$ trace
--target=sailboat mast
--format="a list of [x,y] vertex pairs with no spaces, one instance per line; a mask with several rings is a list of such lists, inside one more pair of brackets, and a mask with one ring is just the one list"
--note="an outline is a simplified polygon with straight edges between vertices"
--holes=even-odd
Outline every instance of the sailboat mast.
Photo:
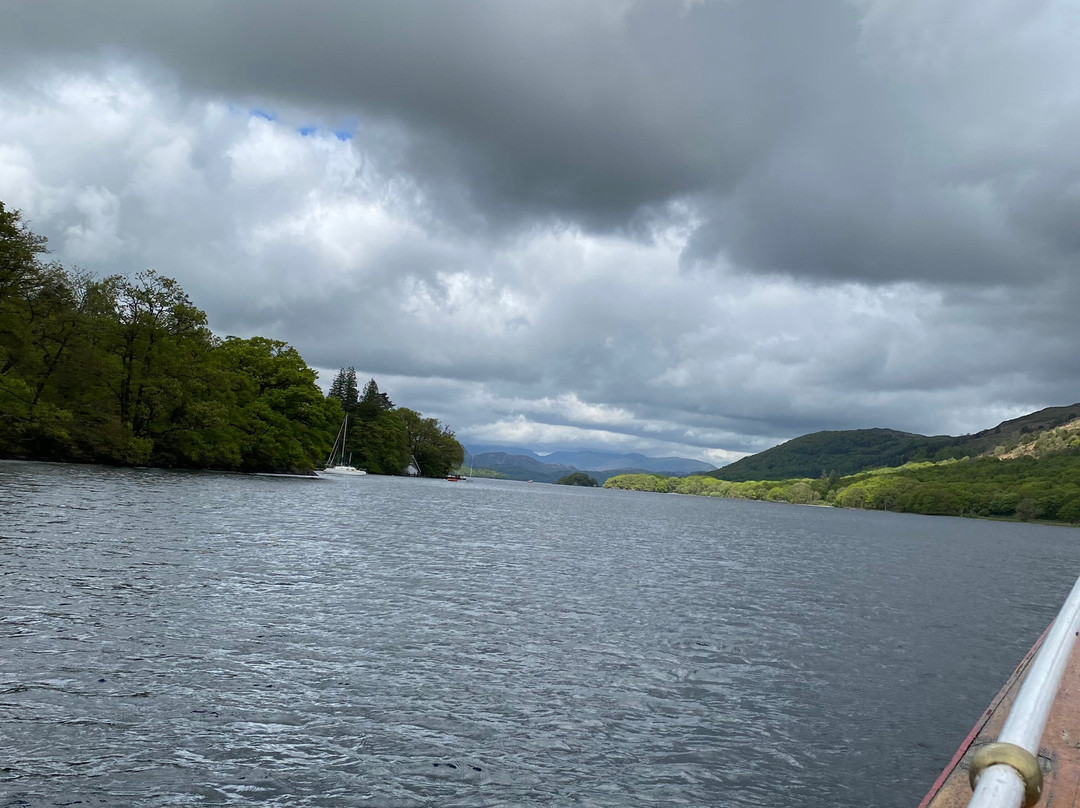
[[344,417],[342,428],[342,438],[340,451],[341,461],[344,466],[345,463],[345,456],[347,435],[348,417],[348,413],[346,413]]
[[325,464],[326,467],[337,465],[336,458],[340,455],[343,459],[344,451],[345,437],[347,429],[347,413],[340,427],[330,453]]

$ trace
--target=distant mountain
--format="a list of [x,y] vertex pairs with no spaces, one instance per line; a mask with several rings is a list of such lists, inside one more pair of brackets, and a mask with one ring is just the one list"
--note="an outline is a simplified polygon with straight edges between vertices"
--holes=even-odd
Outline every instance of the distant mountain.
[[[546,455],[541,455],[529,449],[517,447],[500,447],[479,444],[468,447],[473,466],[492,468],[478,459],[494,455],[528,458],[542,464],[570,468],[576,471],[607,472],[632,470],[638,472],[653,472],[677,476],[710,471],[714,466],[701,461],[678,457],[654,458],[638,453],[619,453],[606,450],[589,449],[557,451]],[[513,465],[514,461],[500,460],[501,463]],[[466,458],[466,465],[470,464],[470,458]],[[538,479],[533,475],[529,479]]]
[[1004,422],[993,428],[965,436],[926,436],[887,429],[871,429],[817,432],[805,435],[708,473],[712,477],[736,482],[814,477],[835,472],[841,476],[875,468],[892,467],[916,460],[939,460],[992,453],[999,447],[1005,452],[1020,445],[1030,436],[1059,427],[1080,417],[1080,403],[1070,406],[1049,408]]
[[574,451],[559,451],[540,458],[544,462],[571,465],[586,471],[607,471],[628,468],[632,468],[644,471],[666,473],[674,475],[711,471],[715,466],[701,461],[678,457],[650,457],[637,453],[624,454],[607,451],[586,449]]
[[476,468],[490,469],[498,472],[507,478],[517,480],[531,480],[539,482],[554,482],[558,479],[580,470],[572,466],[543,463],[529,456],[518,454],[510,454],[504,451],[476,453],[467,459],[466,470],[470,464]]
[[476,455],[494,453],[502,453],[510,455],[525,456],[540,461],[544,459],[541,455],[528,448],[511,446],[505,446],[490,444],[470,444],[465,447],[466,451],[471,455]]
[[870,469],[897,466],[916,460],[939,460],[994,453],[1007,453],[1023,446],[1034,437],[1080,418],[1079,403],[1070,406],[1052,407],[1011,420],[974,434],[956,437],[944,435],[926,436],[889,429],[867,429],[817,432],[802,436],[719,469],[697,460],[675,457],[653,458],[637,453],[621,453],[596,449],[565,450],[543,455],[524,447],[470,446],[466,464],[495,470],[512,479],[551,482],[577,471],[585,471],[602,482],[617,474],[650,473],[681,476],[703,473],[718,479],[739,482],[754,480],[781,480],[835,474],[843,476]]

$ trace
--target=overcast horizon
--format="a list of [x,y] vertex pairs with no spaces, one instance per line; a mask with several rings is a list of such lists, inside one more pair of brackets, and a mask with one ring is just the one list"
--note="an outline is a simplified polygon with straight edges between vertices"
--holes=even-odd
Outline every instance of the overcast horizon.
[[542,452],[583,447],[700,459],[718,466],[813,431],[881,427],[923,434],[966,435],[1038,409],[1080,402],[1080,272],[1080,8],[1065,2],[890,0],[597,0],[396,2],[205,0],[169,3],[0,0],[0,199],[49,240],[52,259],[102,275],[153,269],[180,282],[218,335],[267,336],[293,344],[327,387],[339,367],[354,366],[362,383],[372,376],[395,403],[441,419],[463,443],[526,446]]

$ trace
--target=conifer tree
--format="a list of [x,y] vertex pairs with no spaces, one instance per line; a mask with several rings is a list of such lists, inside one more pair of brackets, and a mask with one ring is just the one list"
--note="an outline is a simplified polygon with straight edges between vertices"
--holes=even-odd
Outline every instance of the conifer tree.
[[376,382],[372,377],[365,387],[356,409],[358,418],[365,421],[374,421],[381,412],[392,410],[394,406],[387,394],[380,391]]
[[353,413],[356,409],[359,399],[355,368],[351,366],[347,368],[341,368],[330,386],[328,397],[335,398],[340,402],[343,410],[347,413]]

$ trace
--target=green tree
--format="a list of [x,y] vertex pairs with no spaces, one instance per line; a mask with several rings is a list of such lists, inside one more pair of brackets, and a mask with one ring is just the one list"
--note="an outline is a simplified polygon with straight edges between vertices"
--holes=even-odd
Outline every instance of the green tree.
[[1080,495],[1074,498],[1065,502],[1058,510],[1057,519],[1074,524],[1080,524]]
[[679,478],[667,478],[660,474],[625,474],[611,477],[605,482],[604,487],[609,488],[665,493],[679,490]]
[[787,495],[787,501],[796,504],[807,504],[821,500],[820,494],[806,481],[797,481],[791,485]]
[[71,443],[67,430],[72,415],[48,399],[49,386],[77,335],[79,313],[73,288],[62,271],[52,266],[38,275],[38,284],[23,287],[21,300],[7,299],[0,306],[0,354],[4,359],[0,377],[0,405],[5,415],[5,425],[0,431],[7,433],[5,442],[19,454],[50,457]]
[[194,306],[176,281],[148,270],[138,274],[133,281],[117,275],[104,279],[104,290],[112,305],[104,317],[108,325],[103,348],[109,359],[107,384],[115,396],[120,427],[131,437],[123,460],[143,463],[151,461],[155,440],[173,428],[176,419],[196,396],[201,385],[200,370],[215,339],[206,326],[206,315]]
[[341,368],[330,386],[328,397],[336,398],[340,403],[343,411],[351,414],[355,411],[359,401],[359,395],[355,369],[351,366],[347,368]]
[[989,503],[988,511],[990,515],[1009,516],[1015,513],[1020,501],[1020,497],[1019,493],[1012,491],[1002,491],[994,496]]
[[1021,499],[1018,503],[1015,512],[1016,517],[1024,521],[1030,521],[1040,515],[1039,512],[1038,504],[1033,497],[1028,496]]
[[858,485],[853,485],[838,491],[836,498],[836,503],[842,507],[849,508],[862,508],[866,507],[868,493],[864,486]]
[[346,450],[352,454],[354,464],[372,473],[394,475],[401,474],[410,461],[410,453],[408,437],[405,423],[396,411],[379,411],[373,419],[365,421],[359,419],[351,424]]
[[557,479],[555,484],[585,487],[599,487],[598,481],[583,472],[575,472]]
[[393,409],[393,404],[385,393],[380,391],[376,381],[372,378],[365,386],[356,408],[357,417],[364,421],[374,421],[380,413],[389,411]]
[[422,475],[428,477],[442,477],[461,464],[464,459],[464,448],[455,438],[452,431],[444,427],[434,418],[425,418],[415,411],[405,408],[398,408],[395,412],[400,416],[405,426],[410,454],[415,457],[420,467]]
[[38,257],[47,253],[47,239],[32,232],[22,220],[21,211],[10,211],[0,201],[0,306],[9,301],[25,299],[40,282],[42,267]]
[[46,239],[33,233],[22,220],[21,212],[8,210],[0,201],[0,411],[4,416],[0,421],[0,450],[21,457],[27,450],[25,445],[32,421],[35,395],[32,364],[35,319],[41,321],[42,313],[34,302],[47,283],[47,270],[39,259],[46,251]]
[[[310,470],[325,455],[342,413],[339,401],[324,398],[315,383],[316,376],[294,349],[279,341],[262,338],[218,340],[207,328],[205,314],[195,307],[176,281],[148,270],[131,279],[117,275],[100,280],[43,261],[46,241],[26,228],[19,213],[0,204],[0,456],[257,470]],[[354,372],[350,397],[357,402]]]
[[224,400],[224,423],[220,422],[212,444],[224,450],[218,462],[227,467],[248,470],[300,471],[313,468],[325,459],[342,415],[338,400],[323,397],[316,383],[316,372],[306,365],[296,350],[284,342],[260,337],[245,339],[230,337],[217,349],[229,395]]
[[905,510],[923,514],[936,515],[959,515],[961,508],[959,501],[955,493],[947,487],[939,484],[930,484],[917,487],[907,494]]

